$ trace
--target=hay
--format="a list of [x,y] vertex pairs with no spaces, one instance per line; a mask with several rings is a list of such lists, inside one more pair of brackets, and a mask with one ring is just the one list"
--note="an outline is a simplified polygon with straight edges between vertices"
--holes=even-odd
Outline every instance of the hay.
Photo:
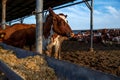
[[[35,56],[31,56],[24,58],[21,59],[17,58],[14,52],[10,50],[5,50],[1,48],[0,49],[0,60],[1,60],[8,65],[11,69],[25,80],[57,80],[57,78],[53,69],[49,67],[48,67],[47,63],[44,58],[45,57],[42,57],[37,55]],[[2,72],[1,74],[3,74]]]

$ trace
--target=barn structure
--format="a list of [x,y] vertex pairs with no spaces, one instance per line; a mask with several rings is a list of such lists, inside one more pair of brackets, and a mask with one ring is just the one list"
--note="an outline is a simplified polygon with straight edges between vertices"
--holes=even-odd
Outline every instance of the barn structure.
[[[52,9],[57,9],[66,7],[71,6],[76,4],[85,3],[86,5],[90,10],[90,15],[91,13],[90,18],[91,18],[90,21],[91,38],[90,50],[93,51],[93,42],[92,38],[93,34],[92,36],[93,24],[93,0],[83,0],[79,1],[75,0],[31,0],[27,1],[23,0],[19,0],[15,1],[11,0],[1,0],[0,9],[2,12],[1,14],[0,12],[1,17],[0,15],[0,21],[3,29],[5,29],[5,26],[6,22],[11,22],[13,20],[21,20],[21,24],[22,23],[24,18],[33,14],[32,13],[34,10],[36,14],[36,51],[40,53],[42,53],[42,19],[43,21],[42,16],[43,14],[42,13],[50,7],[54,8]],[[60,5],[68,3],[70,4],[61,6]],[[60,7],[55,7],[58,6]]]
[[[36,29],[36,34],[39,36],[36,36],[37,40],[37,45],[36,43],[37,48],[36,50],[40,53],[42,54],[42,24],[41,24],[43,19],[42,18],[42,17],[44,10],[48,9],[48,7],[52,7],[53,9],[57,9],[66,7],[71,6],[76,4],[85,3],[90,10],[91,16],[90,14],[91,20],[90,20],[91,38],[91,43],[90,48],[92,52],[93,48],[92,36],[93,22],[93,0],[82,0],[78,2],[74,2],[77,0],[44,0],[19,0],[15,1],[11,0],[1,0],[0,9],[3,12],[1,13],[0,14],[0,21],[3,28],[5,28],[5,23],[8,22],[13,21],[11,20],[16,20],[20,19],[22,23],[22,21],[26,16],[30,16],[34,10],[36,14],[36,21],[37,24]],[[107,74],[101,72],[95,71],[85,68],[81,67],[77,65],[73,64],[58,60],[56,60],[53,58],[46,57],[47,62],[48,60],[48,65],[56,70],[57,76],[58,74],[60,78],[59,80],[67,79],[68,80],[120,80],[118,77]],[[11,46],[7,46],[6,44],[0,43],[0,47],[2,44],[3,48],[8,49],[15,51],[15,52],[19,58],[23,58],[29,56],[34,56],[35,54],[36,53],[17,48],[15,50],[15,48]],[[4,70],[2,71],[7,73],[5,74],[8,75],[9,80],[23,80],[22,78],[15,74],[13,74],[13,71],[10,71],[9,68],[0,61],[0,70]],[[65,3],[70,3],[67,5],[61,6],[59,5],[65,4]],[[59,7],[55,8],[56,6],[60,6]],[[90,3],[87,2],[90,1]],[[36,12],[35,10],[36,8]]]

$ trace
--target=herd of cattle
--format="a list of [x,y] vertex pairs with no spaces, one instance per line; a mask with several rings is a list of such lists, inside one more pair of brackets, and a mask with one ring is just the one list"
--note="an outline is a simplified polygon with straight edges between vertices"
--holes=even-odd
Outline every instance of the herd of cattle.
[[[81,41],[90,42],[90,32],[88,31],[82,34],[81,33],[75,34],[74,33],[67,22],[66,18],[67,16],[63,14],[56,14],[50,7],[49,10],[49,14],[46,18],[46,20],[43,25],[43,52],[49,56],[55,55],[53,56],[56,58],[60,58],[60,53],[61,45],[64,40],[68,40],[68,39],[72,40],[76,40]],[[36,40],[36,25],[34,24],[18,24],[20,23],[10,26],[6,25],[6,29],[3,30],[0,26],[0,42],[6,43],[6,44],[21,48],[22,48],[27,45],[28,47],[29,45],[29,49],[32,50],[32,46],[35,44]],[[102,42],[113,41],[117,41],[119,45],[120,43],[120,30],[111,30],[103,29],[105,30],[98,31],[94,33],[93,41],[96,42]]]
[[[105,43],[103,44],[107,43],[111,43],[109,44],[115,43],[116,44],[120,44],[120,29],[99,29],[101,30],[97,30],[93,31],[93,42],[96,43]],[[90,32],[91,31],[87,30],[86,31],[81,33],[81,32],[76,33],[74,37],[74,38],[71,39],[74,40],[75,40],[87,43],[91,42],[90,41]]]

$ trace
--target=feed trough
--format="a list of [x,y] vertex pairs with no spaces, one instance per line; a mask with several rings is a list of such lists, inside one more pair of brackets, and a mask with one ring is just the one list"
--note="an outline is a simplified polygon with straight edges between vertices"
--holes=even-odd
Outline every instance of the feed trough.
[[[55,72],[57,76],[58,80],[120,80],[120,77],[115,76],[110,74],[105,73],[94,70],[92,70],[88,68],[82,67],[75,64],[74,64],[60,60],[57,60],[53,58],[48,57],[43,55],[40,55],[38,56],[44,56],[46,61],[47,61],[48,66],[54,69]],[[12,50],[16,53],[16,54],[18,58],[24,58],[30,56],[34,56],[39,54],[36,54],[38,53],[28,51],[21,49],[6,45],[7,44],[0,43],[0,47],[1,45],[4,49],[9,50],[7,49]],[[11,80],[22,80],[22,77],[18,75],[13,71],[6,65],[2,62],[0,62],[0,71],[4,72],[8,79]]]

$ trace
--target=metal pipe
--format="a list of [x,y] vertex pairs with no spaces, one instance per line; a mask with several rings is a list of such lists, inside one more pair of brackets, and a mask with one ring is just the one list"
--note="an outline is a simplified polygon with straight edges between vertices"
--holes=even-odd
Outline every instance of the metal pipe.
[[[87,1],[91,1],[92,0],[88,0],[84,1],[81,1],[69,4],[61,6],[54,8],[52,9],[55,10],[67,7],[72,6],[83,3]],[[35,12],[35,14],[43,13],[43,11],[39,12]],[[47,10],[44,10],[45,13]],[[33,13],[34,15],[34,12]]]
[[6,20],[6,4],[7,0],[2,0],[2,29],[5,29],[7,27],[5,26]]
[[86,6],[90,9],[91,9],[91,7],[89,3],[87,2],[89,1],[84,0],[82,1],[85,1]]
[[24,17],[20,18],[20,23],[23,24],[24,18],[22,18]]
[[[38,14],[36,14],[36,52],[40,53],[41,55],[42,53],[42,36],[43,30],[42,32],[43,28],[43,21],[42,14],[44,13],[40,13]],[[36,0],[36,12],[39,13],[37,12],[42,12],[43,10],[43,0]]]
[[52,9],[54,10],[59,9],[71,6],[83,3],[87,1],[89,1],[91,0],[86,0],[86,1],[82,1],[70,4],[62,6],[55,8]]
[[11,21],[8,22],[9,24],[10,27],[12,22]]
[[90,47],[90,51],[93,51],[93,1],[95,0],[91,0],[91,4],[90,17],[90,30],[91,38]]

